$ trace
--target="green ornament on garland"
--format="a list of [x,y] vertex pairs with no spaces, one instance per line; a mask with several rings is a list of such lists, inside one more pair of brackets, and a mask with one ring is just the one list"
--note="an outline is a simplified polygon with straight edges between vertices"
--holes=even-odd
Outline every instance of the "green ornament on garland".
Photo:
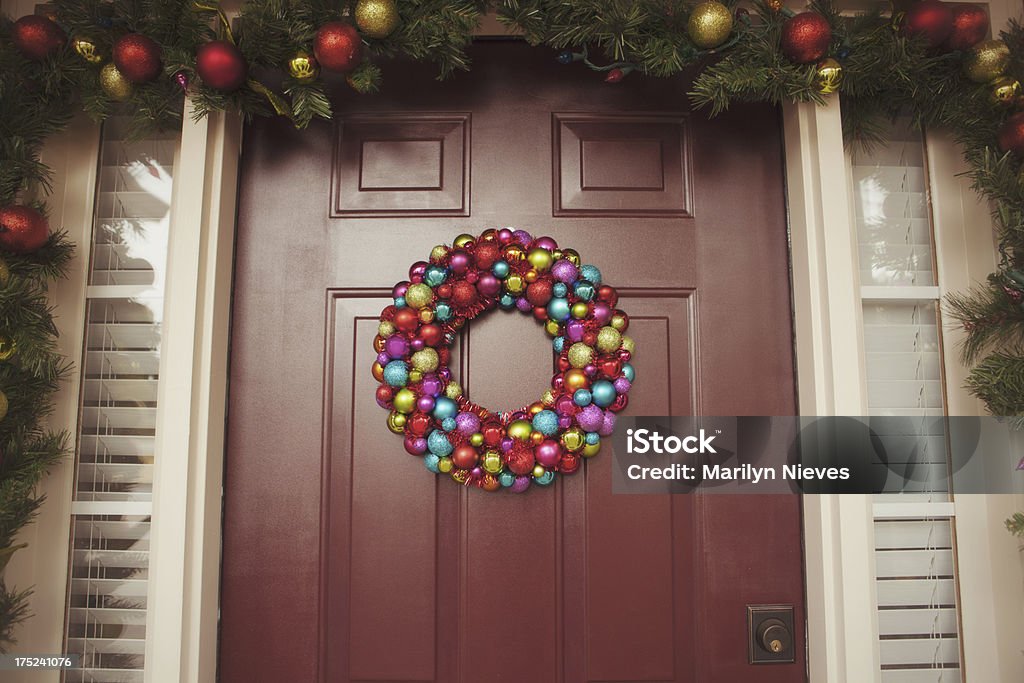
[[733,16],[729,9],[723,4],[714,0],[710,0],[694,7],[687,25],[687,33],[696,46],[705,49],[712,49],[721,45],[728,39],[733,27]]

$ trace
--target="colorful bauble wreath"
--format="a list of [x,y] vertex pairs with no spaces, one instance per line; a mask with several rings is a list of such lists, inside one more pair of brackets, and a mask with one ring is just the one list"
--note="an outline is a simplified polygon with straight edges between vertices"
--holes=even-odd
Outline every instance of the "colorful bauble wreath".
[[[403,435],[406,452],[421,457],[430,472],[450,475],[456,482],[492,491],[524,492],[531,484],[550,485],[558,473],[569,474],[579,469],[582,459],[598,454],[602,438],[613,434],[615,414],[626,407],[635,372],[630,362],[635,342],[624,334],[630,324],[627,314],[617,308],[617,290],[603,283],[598,268],[582,264],[576,250],[560,249],[551,237],[533,238],[527,231],[505,228],[485,230],[480,236],[458,235],[451,247],[440,245],[432,249],[429,261],[412,264],[409,281],[399,282],[393,290],[394,302],[382,311],[373,350],[378,354],[371,371],[380,384],[375,392],[378,404],[390,411],[386,423],[392,432]],[[470,401],[449,370],[450,348],[464,323],[498,307],[523,311],[542,322],[558,355],[558,369],[540,400],[518,410],[494,413]]]

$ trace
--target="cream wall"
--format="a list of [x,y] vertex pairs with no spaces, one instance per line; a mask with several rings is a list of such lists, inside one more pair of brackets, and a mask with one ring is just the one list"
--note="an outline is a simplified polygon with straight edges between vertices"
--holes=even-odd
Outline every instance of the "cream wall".
[[[237,156],[241,145],[241,129],[235,117],[217,116],[197,124],[185,119],[180,162],[194,171],[176,178],[167,285],[160,404],[177,406],[162,415],[157,447],[147,681],[213,681],[215,662],[224,394]],[[808,414],[861,414],[866,408],[854,225],[848,196],[833,189],[849,185],[836,99],[826,108],[795,104],[784,108],[801,412]],[[805,532],[811,681],[860,683],[878,680],[878,640],[863,636],[876,631],[871,504],[865,497],[819,496],[805,499]],[[1001,523],[1015,509],[1024,509],[1024,496],[977,496],[957,498],[965,668],[970,682],[1024,681],[1024,571],[1021,554]],[[20,631],[20,653],[59,653],[62,641],[70,507],[71,467],[62,464],[42,485],[49,499],[38,520],[21,535],[31,546],[16,555],[5,576],[11,585],[37,585],[32,607],[36,614]],[[57,172],[50,202],[54,224],[64,224],[79,247],[70,278],[54,287],[63,353],[77,361],[81,354],[87,245],[95,181],[98,129],[84,119],[47,144],[45,159]],[[957,289],[990,273],[994,260],[987,210],[955,175],[963,164],[947,138],[931,135],[928,148],[935,193],[937,248],[945,286]],[[976,414],[981,407],[959,389],[963,371],[951,356],[947,359],[951,413]],[[78,383],[70,380],[60,394],[53,424],[73,428],[77,412]],[[2,0],[3,10],[16,17],[31,11],[33,3]],[[58,681],[57,672],[4,680]],[[1015,2],[991,10],[997,20],[1017,10]]]

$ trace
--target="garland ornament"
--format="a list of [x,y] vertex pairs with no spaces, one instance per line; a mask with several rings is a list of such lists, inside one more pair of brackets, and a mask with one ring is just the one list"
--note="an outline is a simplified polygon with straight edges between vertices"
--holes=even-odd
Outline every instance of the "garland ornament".
[[[560,248],[551,237],[533,238],[527,231],[504,228],[486,230],[478,237],[462,234],[450,246],[434,246],[428,262],[415,262],[410,269],[410,280],[398,283],[393,290],[394,302],[382,311],[373,350],[378,354],[372,367],[378,404],[390,411],[386,423],[392,432],[403,435],[406,452],[420,457],[431,472],[449,475],[458,483],[492,492],[504,489],[520,494],[533,484],[550,485],[558,473],[571,474],[601,449],[601,438],[613,434],[616,413],[626,408],[635,371],[630,362],[635,349],[633,339],[623,334],[629,327],[629,316],[618,308],[617,290],[603,283],[598,268],[582,264],[577,251]],[[464,324],[498,307],[530,314],[543,324],[558,355],[557,370],[540,400],[515,411],[492,412],[468,400],[449,368],[451,346]]]

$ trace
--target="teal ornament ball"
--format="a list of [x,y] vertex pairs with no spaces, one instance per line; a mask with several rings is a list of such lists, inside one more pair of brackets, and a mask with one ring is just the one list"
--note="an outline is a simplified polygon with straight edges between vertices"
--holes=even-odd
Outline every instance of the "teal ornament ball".
[[446,302],[437,302],[435,310],[435,317],[440,321],[446,321],[450,319],[452,315],[452,310],[450,305]]
[[632,365],[627,363],[623,365],[622,370],[624,377],[631,382],[633,382],[635,377],[635,371]]
[[501,261],[497,261],[492,267],[492,272],[497,278],[502,279],[506,278],[510,272],[510,268],[507,262]]
[[432,453],[429,453],[424,456],[424,463],[428,470],[436,474],[440,473],[438,465],[440,458],[436,455]]
[[498,477],[499,482],[503,487],[507,488],[512,486],[515,482],[516,478],[514,474],[506,470],[501,472]]
[[404,308],[406,305],[406,301],[404,297],[399,296],[394,298],[394,304],[396,308]]
[[560,336],[553,339],[552,345],[556,353],[560,353],[563,351],[565,343],[565,337]]
[[588,405],[592,402],[592,395],[590,391],[586,389],[577,389],[573,395],[573,400],[576,405],[580,407],[584,407]]
[[444,283],[447,277],[446,269],[440,266],[432,265],[427,268],[423,278],[424,283],[433,288],[438,286]]
[[453,447],[445,433],[435,429],[428,437],[427,442],[428,448],[431,453],[439,457],[446,456],[452,453]]
[[393,360],[384,367],[383,374],[384,379],[387,384],[393,387],[401,387],[405,386],[408,380],[408,368],[406,362],[399,360]]
[[554,481],[555,477],[555,472],[547,470],[549,471],[545,471],[543,475],[539,477],[534,477],[537,484],[544,486],[550,485]]
[[570,305],[567,299],[563,298],[552,298],[547,307],[548,316],[553,320],[560,321],[566,321],[571,315]]
[[602,278],[600,270],[596,267],[592,265],[583,265],[580,270],[580,278],[591,283],[596,286],[601,284]]
[[553,285],[552,292],[555,297],[565,297],[569,291],[565,283],[559,282]]
[[435,419],[442,421],[448,418],[454,418],[458,411],[458,406],[456,402],[449,398],[443,396],[437,398],[435,402],[435,406],[432,413]]
[[583,301],[589,301],[593,299],[596,292],[593,284],[588,281],[578,281],[574,287],[574,292],[577,298]]
[[441,421],[441,425],[442,429],[446,432],[450,432],[454,431],[457,427],[457,420],[453,417],[448,417]]
[[612,383],[606,380],[600,380],[593,383],[591,390],[593,403],[598,406],[604,408],[610,406],[615,400],[616,396],[616,392]]
[[533,429],[547,436],[553,435],[558,431],[559,425],[558,415],[554,411],[548,410],[541,410],[533,418],[532,423]]
[[587,445],[594,445],[600,442],[600,434],[596,432],[587,432],[585,435],[585,441]]

